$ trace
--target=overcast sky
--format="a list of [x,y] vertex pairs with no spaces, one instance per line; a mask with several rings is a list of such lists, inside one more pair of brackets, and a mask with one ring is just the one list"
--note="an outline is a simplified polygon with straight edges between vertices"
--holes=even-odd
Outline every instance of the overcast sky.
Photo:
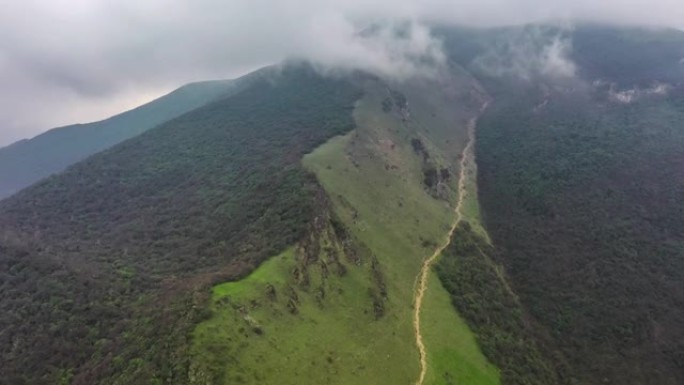
[[[386,71],[399,76],[415,69],[406,57],[426,56],[440,60],[439,42],[432,38],[427,24],[434,22],[491,26],[550,20],[565,21],[582,20],[684,27],[684,2],[678,0],[315,0],[0,0],[0,146],[35,135],[55,126],[101,119],[143,103],[190,81],[236,77],[251,70],[289,57],[308,58],[324,64]],[[410,23],[411,36],[400,39],[382,32],[372,39],[360,39],[357,33],[363,26],[376,21],[387,23]]]

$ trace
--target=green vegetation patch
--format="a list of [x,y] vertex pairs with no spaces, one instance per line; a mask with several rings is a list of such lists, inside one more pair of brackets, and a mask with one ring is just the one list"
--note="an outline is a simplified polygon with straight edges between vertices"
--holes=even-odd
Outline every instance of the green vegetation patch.
[[502,383],[512,385],[535,384],[542,385],[558,383],[557,375],[552,362],[542,354],[524,319],[524,312],[515,295],[509,288],[501,268],[492,261],[491,255],[497,251],[471,227],[469,223],[465,222],[456,229],[451,242],[436,267],[437,274],[451,296],[451,301],[468,323],[477,336],[477,340],[484,353],[500,370]]
[[35,137],[0,149],[0,198],[4,198],[52,174],[62,171],[69,166],[90,156],[186,113],[218,99],[228,97],[246,88],[251,78],[247,76],[233,81],[208,81],[189,84],[142,106],[102,121],[56,128]]
[[[266,262],[244,280],[215,285],[212,301],[212,316],[194,331],[192,383],[302,384],[307,383],[353,384],[410,384],[417,380],[418,357],[412,320],[414,285],[422,260],[443,242],[452,220],[458,156],[441,150],[431,129],[446,135],[450,128],[452,151],[461,152],[465,126],[456,123],[464,120],[465,107],[450,108],[460,100],[441,95],[441,103],[434,95],[435,84],[408,84],[389,87],[377,81],[369,81],[354,111],[357,128],[348,134],[334,138],[304,158],[304,165],[315,173],[328,195],[332,211],[323,229],[312,229],[310,233],[320,235]],[[473,334],[451,305],[449,297],[434,275],[425,304],[425,337],[429,352],[430,368],[428,384],[468,383],[477,384],[498,384],[498,371],[483,357]],[[427,165],[448,169],[452,178],[440,181],[438,190],[424,184],[424,172]],[[332,267],[322,268],[321,261],[328,261],[332,249],[344,266],[342,274],[332,274]],[[424,117],[443,121],[444,126],[424,123]],[[411,144],[421,141],[421,152]],[[304,265],[309,274],[302,276]]]
[[280,253],[307,235],[307,227],[326,204],[314,177],[300,166],[301,157],[330,138],[353,129],[352,108],[360,90],[346,81],[323,78],[306,66],[288,66],[270,77],[261,79],[235,95],[204,106],[90,158],[0,203],[0,363],[4,381],[13,384],[51,384],[67,377],[74,384],[124,384],[187,383],[189,335],[196,323],[205,317],[206,289],[213,283],[245,275],[266,258]]
[[684,283],[684,208],[683,150],[684,146],[684,92],[680,86],[672,88],[667,95],[651,95],[629,103],[614,102],[605,90],[583,88],[554,90],[547,97],[549,101],[543,109],[535,109],[544,99],[546,86],[524,88],[503,84],[496,101],[483,120],[479,130],[478,149],[480,173],[480,195],[487,229],[500,252],[498,261],[504,265],[521,302],[538,323],[536,330],[539,342],[550,338],[559,356],[556,364],[565,383],[601,384],[607,382],[627,384],[678,384],[682,382],[683,320]]
[[[452,205],[456,195],[454,190],[458,173],[458,155],[465,145],[465,131],[468,113],[472,116],[474,110],[466,108],[472,101],[461,94],[462,100],[434,91],[442,86],[419,84],[398,85],[393,88],[407,95],[409,110],[381,111],[389,92],[386,88],[370,86],[354,112],[358,129],[344,137],[335,139],[305,158],[305,164],[314,170],[333,201],[335,211],[356,237],[376,255],[387,281],[388,302],[386,320],[388,328],[401,337],[375,353],[379,356],[391,355],[397,367],[408,367],[412,370],[399,383],[413,383],[418,376],[418,358],[412,322],[415,281],[422,262],[443,240],[454,217]],[[428,352],[429,367],[427,384],[444,384],[467,381],[477,384],[498,384],[498,371],[487,362],[477,346],[473,334],[455,311],[437,278],[433,276],[423,309],[425,320],[425,341]],[[413,139],[420,139],[431,161],[450,170],[452,177],[445,185],[448,193],[440,198],[424,185],[423,174],[426,156],[412,145]],[[448,140],[449,151],[441,150]],[[435,122],[442,118],[444,127]],[[443,137],[450,130],[451,137]]]
[[368,255],[350,248],[352,240],[339,238],[330,226],[315,240],[319,247],[313,247],[311,251],[319,250],[319,255],[309,254],[301,248],[291,249],[267,261],[245,279],[214,286],[211,308],[213,315],[194,331],[193,363],[190,373],[190,384],[259,384],[354,383],[396,381],[406,374],[387,357],[376,354],[395,337],[382,321],[383,313],[376,310],[382,305],[382,282],[373,279],[375,265]]

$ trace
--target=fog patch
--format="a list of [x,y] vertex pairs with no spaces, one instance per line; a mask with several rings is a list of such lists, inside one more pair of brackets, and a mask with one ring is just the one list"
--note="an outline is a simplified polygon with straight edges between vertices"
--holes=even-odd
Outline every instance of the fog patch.
[[577,66],[570,58],[572,51],[572,40],[561,32],[550,33],[542,28],[527,28],[524,32],[516,35],[505,35],[490,49],[473,61],[473,65],[479,70],[490,76],[503,77],[513,77],[525,80],[529,80],[539,77],[563,79],[569,79],[575,77]]
[[347,71],[361,70],[380,76],[398,80],[403,80],[414,77],[435,77],[444,71],[446,66],[446,58],[441,41],[432,34],[430,28],[414,21],[391,21],[373,24],[363,28],[339,16],[324,20],[313,28],[313,34],[325,34],[325,42],[313,41],[314,46],[302,53],[302,57],[312,62],[324,72]]
[[672,88],[672,86],[668,84],[656,82],[651,86],[647,88],[641,88],[637,87],[620,91],[613,83],[608,84],[605,82],[599,80],[594,82],[594,87],[604,87],[608,86],[608,99],[613,102],[625,104],[630,104],[643,98],[651,96],[666,96]]

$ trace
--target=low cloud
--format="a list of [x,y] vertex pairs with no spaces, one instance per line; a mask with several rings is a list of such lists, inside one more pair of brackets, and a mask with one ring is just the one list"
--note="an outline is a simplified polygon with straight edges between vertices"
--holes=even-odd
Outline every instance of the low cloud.
[[572,61],[569,56],[572,49],[571,41],[568,39],[563,39],[557,36],[551,41],[551,43],[543,47],[539,60],[540,71],[542,75],[554,77],[574,77],[576,70],[576,66]]
[[363,28],[344,19],[336,18],[317,25],[316,29],[320,28],[320,34],[326,34],[327,41],[324,46],[301,53],[303,57],[326,69],[339,70],[361,70],[383,76],[400,79],[418,76],[430,77],[436,75],[444,68],[446,61],[441,42],[432,35],[428,27],[413,21],[392,21],[372,24]]
[[[484,0],[476,2],[469,0],[273,0],[148,0],[143,2],[132,0],[37,0],[15,1],[4,2],[0,21],[0,146],[63,123],[103,118],[124,106],[131,107],[144,96],[158,95],[189,81],[234,77],[259,67],[293,57],[312,60],[322,66],[343,69],[358,68],[395,77],[404,77],[414,74],[431,75],[445,63],[440,41],[432,36],[428,27],[431,23],[495,26],[554,20],[582,20],[684,27],[684,7],[679,0],[607,0],[599,2],[584,0]],[[569,42],[559,39],[545,44],[536,63],[516,63],[521,74],[528,71],[559,75],[573,73],[566,59]]]
[[514,77],[527,80],[539,76],[557,78],[571,78],[575,76],[576,66],[570,58],[572,51],[572,41],[560,32],[551,32],[544,28],[527,28],[523,31],[518,31],[514,34],[503,32],[495,44],[474,60],[473,65],[481,71],[491,76],[503,76]]
[[[647,88],[642,88],[638,87],[620,90],[615,84],[608,84],[608,99],[614,102],[625,104],[629,104],[646,97],[655,96],[663,96],[668,94],[672,87],[671,85],[656,82]],[[594,81],[594,87],[599,88],[605,88],[606,84],[600,81]]]

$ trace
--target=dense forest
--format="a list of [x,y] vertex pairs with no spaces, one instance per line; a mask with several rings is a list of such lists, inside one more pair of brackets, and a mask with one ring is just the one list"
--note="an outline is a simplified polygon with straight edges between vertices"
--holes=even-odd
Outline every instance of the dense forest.
[[480,195],[486,225],[498,250],[497,262],[503,264],[523,305],[540,325],[538,336],[540,340],[548,337],[573,370],[563,383],[681,384],[684,380],[684,266],[684,147],[684,90],[680,87],[672,88],[667,95],[649,95],[630,103],[612,101],[607,90],[578,85],[573,87],[521,86],[500,83],[494,102],[482,120],[478,132],[477,152],[480,171]]
[[474,231],[468,222],[463,222],[454,233],[449,246],[445,251],[436,267],[439,278],[449,293],[453,304],[476,334],[478,342],[486,357],[500,369],[502,383],[508,385],[539,385],[558,384],[560,375],[566,370],[562,361],[554,361],[546,354],[550,353],[546,342],[537,340],[533,325],[516,295],[508,285],[507,278],[494,261],[501,259],[495,254],[499,251],[479,234]]
[[63,170],[69,166],[94,154],[135,136],[169,120],[221,98],[230,96],[247,87],[252,80],[253,75],[231,81],[206,81],[189,84],[142,106],[101,121],[84,124],[79,124],[56,128],[30,139],[20,141],[6,147],[0,148],[0,200],[40,180]]
[[300,165],[301,156],[331,137],[353,129],[352,108],[360,93],[350,82],[319,77],[310,67],[292,65],[251,85],[237,95],[201,107],[93,157],[0,203],[0,363],[2,384],[129,384],[186,383],[188,332],[204,315],[210,284],[245,274],[266,258],[275,255],[302,237],[308,224],[326,202],[316,182]]
[[[451,59],[469,68],[494,99],[478,126],[477,148],[479,193],[485,225],[495,247],[478,246],[479,260],[466,247],[460,256],[449,252],[439,267],[440,275],[452,294],[467,293],[466,298],[454,296],[454,303],[477,331],[484,351],[500,366],[504,383],[519,383],[520,373],[539,380],[542,369],[510,373],[507,365],[521,357],[515,346],[501,344],[501,336],[532,337],[545,358],[551,360],[560,384],[680,384],[684,382],[684,239],[684,92],[684,33],[671,29],[619,28],[581,23],[571,28],[538,25],[483,30],[463,28],[441,30]],[[560,74],[551,72],[542,59],[550,55],[549,47],[555,48],[556,62],[571,63],[575,70]],[[493,277],[498,265],[519,301],[506,300],[505,290],[482,277]],[[501,323],[502,309],[521,313],[526,328]],[[452,250],[465,242],[457,233]],[[500,348],[511,354],[502,362]],[[480,291],[474,290],[472,281],[479,282]],[[523,363],[517,368],[531,367]]]
[[572,34],[572,48],[570,56],[578,68],[579,74],[586,79],[608,79],[619,87],[628,89],[635,86],[644,87],[650,87],[656,82],[662,83],[681,84],[684,80],[684,65],[679,64],[684,54],[684,32],[673,29],[615,28],[614,27],[588,24],[574,30]]

